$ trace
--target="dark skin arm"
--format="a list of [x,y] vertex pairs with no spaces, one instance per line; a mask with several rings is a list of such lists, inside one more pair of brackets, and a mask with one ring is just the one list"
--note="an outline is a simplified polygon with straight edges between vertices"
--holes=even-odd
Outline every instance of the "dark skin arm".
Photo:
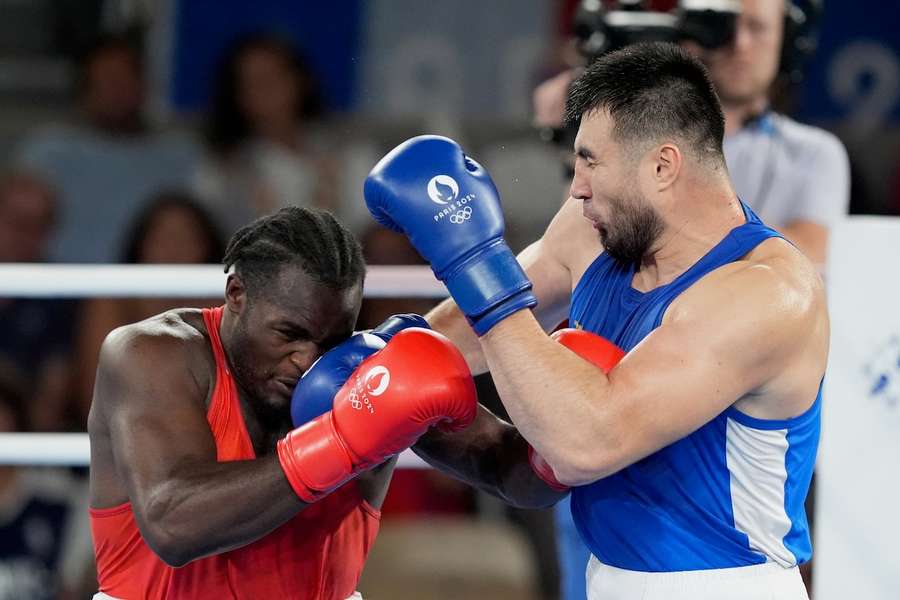
[[197,369],[185,368],[197,363],[191,342],[174,336],[130,332],[128,328],[112,333],[103,346],[96,381],[93,410],[108,433],[118,479],[124,483],[139,528],[146,543],[167,563],[177,567],[197,558],[246,545],[278,527],[306,506],[293,492],[274,455],[246,461],[216,463],[216,446],[205,417],[205,402],[209,386]]
[[434,467],[460,480],[501,499],[507,503],[520,508],[542,508],[551,506],[563,498],[569,492],[557,492],[545,484],[533,471],[528,461],[527,450],[528,444],[514,426],[500,419],[480,404],[476,418],[472,425],[460,432],[445,433],[433,428],[411,448],[417,455]]

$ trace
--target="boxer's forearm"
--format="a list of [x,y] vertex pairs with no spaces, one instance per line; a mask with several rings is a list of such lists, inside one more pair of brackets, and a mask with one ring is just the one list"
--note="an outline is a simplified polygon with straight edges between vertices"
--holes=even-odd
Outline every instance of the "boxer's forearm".
[[605,468],[615,449],[615,424],[607,410],[608,379],[601,370],[547,336],[530,312],[523,309],[500,323],[480,339],[498,394],[513,423],[523,436],[544,458],[565,485],[581,485],[586,473],[592,480],[606,475]]
[[550,488],[533,471],[528,461],[527,443],[514,427],[498,418],[481,405],[474,423],[464,431],[453,433],[446,433],[433,429],[421,438],[412,448],[415,453],[435,468],[517,507],[526,508],[541,508],[553,505],[566,495]]
[[211,463],[207,465],[191,465],[155,487],[143,502],[136,503],[136,515],[144,538],[155,552],[168,564],[179,566],[201,557],[219,553],[246,545],[272,531],[308,505],[295,495],[274,455],[257,460]]
[[452,299],[447,299],[432,310],[425,317],[431,327],[449,338],[462,353],[473,375],[478,375],[487,372],[487,366],[482,349],[476,336],[462,313]]

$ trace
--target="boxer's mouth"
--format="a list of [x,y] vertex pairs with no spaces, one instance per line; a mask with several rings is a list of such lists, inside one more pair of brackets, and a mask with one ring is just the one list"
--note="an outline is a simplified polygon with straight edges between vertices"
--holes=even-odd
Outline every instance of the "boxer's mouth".
[[281,391],[286,395],[290,396],[297,383],[297,379],[285,378],[279,377],[272,380],[277,388]]

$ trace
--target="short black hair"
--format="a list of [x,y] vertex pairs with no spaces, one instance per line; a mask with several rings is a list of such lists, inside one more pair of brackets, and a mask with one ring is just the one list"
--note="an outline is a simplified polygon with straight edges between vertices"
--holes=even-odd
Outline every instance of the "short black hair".
[[237,231],[228,243],[223,260],[226,273],[233,266],[244,281],[249,293],[262,289],[276,277],[284,266],[290,264],[299,266],[314,280],[331,288],[343,290],[362,283],[365,275],[365,266],[360,244],[351,232],[338,221],[330,212],[318,209],[292,206],[281,209],[274,214],[262,217]]
[[607,110],[613,121],[613,135],[617,141],[625,143],[653,142],[673,135],[688,141],[700,158],[712,157],[724,163],[722,148],[725,124],[723,110],[705,67],[682,48],[672,43],[652,42],[633,44],[598,58],[571,85],[566,104],[566,121],[577,124],[585,114],[599,110]]

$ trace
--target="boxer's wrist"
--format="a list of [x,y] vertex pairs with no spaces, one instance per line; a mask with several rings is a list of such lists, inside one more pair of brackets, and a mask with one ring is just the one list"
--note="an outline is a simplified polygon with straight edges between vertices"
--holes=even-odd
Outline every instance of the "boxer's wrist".
[[308,503],[317,501],[353,477],[359,469],[354,466],[350,453],[334,430],[332,414],[328,412],[289,433],[277,443],[277,455],[282,469],[292,488],[300,499]]
[[477,334],[482,336],[500,321],[517,311],[533,307],[538,303],[532,291],[532,284],[503,238],[496,240],[488,246],[480,248],[445,271],[435,274],[444,282],[453,298]]

